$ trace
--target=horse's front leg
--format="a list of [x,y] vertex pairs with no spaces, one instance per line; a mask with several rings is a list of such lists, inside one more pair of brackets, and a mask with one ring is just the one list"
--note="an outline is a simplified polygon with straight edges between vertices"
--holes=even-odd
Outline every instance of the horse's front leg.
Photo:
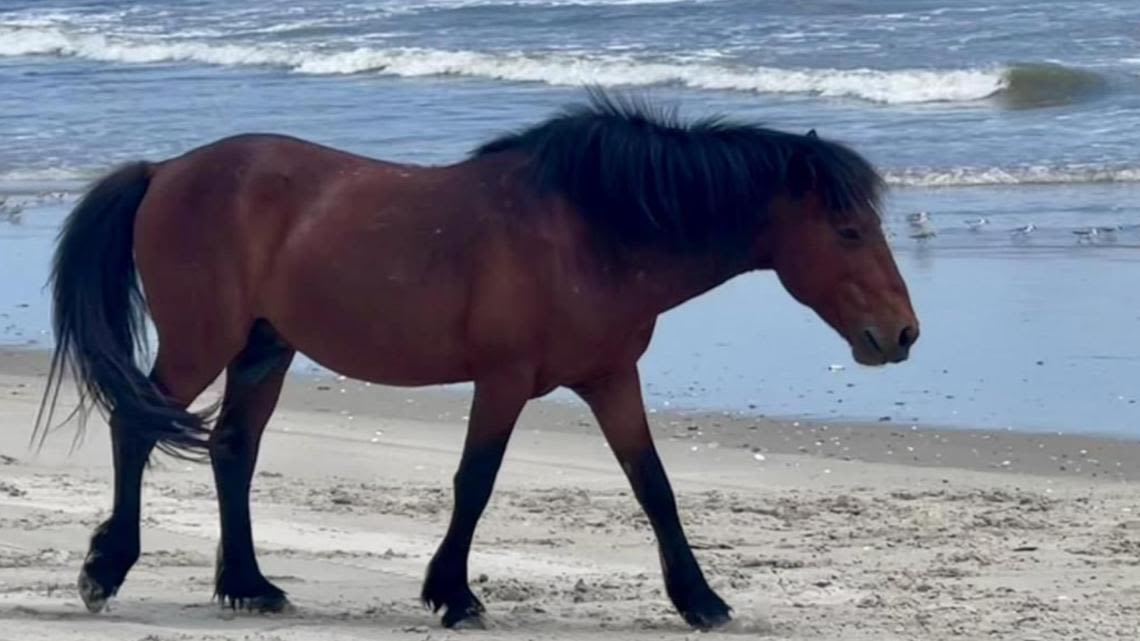
[[667,593],[679,612],[691,626],[705,631],[730,622],[730,608],[709,586],[692,552],[678,516],[674,495],[654,445],[645,414],[637,369],[631,367],[627,370],[600,378],[575,390],[591,407],[610,446],[630,481],[635,495],[645,511],[657,537]]
[[450,524],[444,539],[430,563],[421,596],[424,603],[434,611],[445,610],[442,620],[444,627],[461,627],[482,628],[483,605],[469,588],[467,567],[470,548],[477,523],[491,495],[495,479],[516,421],[533,389],[533,378],[524,372],[512,372],[476,381],[466,440],[458,470],[454,478],[454,506]]

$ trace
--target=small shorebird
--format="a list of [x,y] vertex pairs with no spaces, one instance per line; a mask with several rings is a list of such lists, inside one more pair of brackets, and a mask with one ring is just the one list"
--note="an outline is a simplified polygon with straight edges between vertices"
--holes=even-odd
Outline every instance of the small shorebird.
[[1016,236],[1027,236],[1037,230],[1037,226],[1033,223],[1029,223],[1021,227],[1013,229],[1011,233]]
[[977,217],[975,218],[971,218],[964,221],[966,226],[968,227],[970,231],[980,231],[984,226],[989,224],[990,221],[984,217]]
[[930,224],[930,216],[928,212],[924,211],[920,211],[908,215],[907,218],[908,223],[913,227],[922,228]]
[[922,241],[936,236],[937,232],[931,221],[931,215],[926,211],[920,211],[914,213],[908,214],[906,218],[911,229],[910,238]]
[[1123,228],[1119,225],[1113,226],[1099,226],[1083,228],[1071,232],[1078,237],[1078,242],[1094,242],[1101,239],[1105,242],[1112,243],[1116,241],[1116,233]]
[[935,237],[938,234],[931,222],[930,214],[926,211],[920,211],[906,215],[911,229],[910,238],[922,241]]

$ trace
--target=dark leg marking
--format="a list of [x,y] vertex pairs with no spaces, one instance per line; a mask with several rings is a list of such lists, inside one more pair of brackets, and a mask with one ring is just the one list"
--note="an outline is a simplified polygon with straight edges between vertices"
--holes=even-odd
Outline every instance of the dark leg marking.
[[216,597],[225,605],[261,612],[280,612],[290,607],[284,592],[263,576],[256,559],[250,520],[249,495],[261,437],[275,406],[294,351],[283,342],[268,323],[259,320],[254,326],[245,349],[228,367],[226,387],[220,420],[211,438],[210,453],[219,503],[221,533],[215,577]]
[[95,613],[104,609],[109,599],[117,593],[127,574],[140,555],[140,509],[142,476],[149,456],[155,445],[153,441],[142,440],[135,436],[119,417],[111,416],[110,424],[114,472],[114,502],[111,516],[94,531],[88,552],[78,580],[78,590],[88,610]]
[[731,620],[731,610],[708,584],[691,549],[678,516],[674,493],[656,450],[645,414],[637,369],[632,369],[603,378],[576,390],[591,407],[606,438],[629,480],[635,495],[650,521],[656,535],[667,592],[674,605],[688,624],[697,629],[708,630],[724,625]]
[[476,525],[492,493],[494,483],[506,446],[504,442],[466,448],[454,480],[454,507],[448,531],[430,564],[421,597],[424,603],[435,612],[446,609],[441,621],[445,627],[451,628],[463,625],[476,628],[483,628],[481,617],[485,607],[470,589],[468,581],[468,558]]
[[731,609],[709,586],[690,547],[680,522],[673,492],[655,448],[650,446],[647,450],[622,462],[635,494],[647,515],[656,534],[667,593],[681,615],[690,626],[702,630],[710,630],[727,624],[731,619]]
[[458,470],[454,478],[454,508],[447,534],[430,563],[421,596],[422,601],[434,612],[445,611],[441,621],[446,628],[485,628],[482,616],[484,606],[468,587],[468,558],[476,526],[489,500],[512,430],[529,394],[530,380],[524,377],[494,382],[477,382],[466,441]]

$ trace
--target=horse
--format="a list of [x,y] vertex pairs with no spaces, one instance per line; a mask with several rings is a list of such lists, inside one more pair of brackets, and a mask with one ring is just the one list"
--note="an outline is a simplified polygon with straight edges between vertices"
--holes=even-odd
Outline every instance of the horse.
[[[420,598],[449,627],[482,627],[484,606],[468,585],[468,554],[517,418],[526,403],[559,388],[570,388],[589,406],[656,534],[667,596],[690,627],[707,630],[730,622],[732,609],[710,587],[686,538],[670,484],[654,446],[643,403],[638,367],[660,314],[747,271],[773,270],[791,296],[811,308],[849,344],[855,362],[874,366],[905,361],[919,334],[918,321],[882,230],[878,206],[885,185],[871,163],[841,143],[718,116],[691,120],[646,101],[596,92],[535,125],[498,136],[453,165],[417,166],[376,160],[280,135],[246,134],[214,142],[165,161],[127,163],[92,185],[62,225],[51,274],[55,351],[36,432],[50,425],[61,381],[69,372],[78,383],[82,416],[96,408],[108,418],[114,461],[114,510],[93,533],[77,586],[87,609],[97,613],[118,590],[139,554],[140,483],[153,450],[211,462],[222,521],[214,596],[227,606],[273,613],[291,606],[284,592],[261,574],[251,534],[249,492],[261,438],[297,351],[338,374],[379,384],[410,387],[473,381],[473,397],[447,531],[428,566]],[[187,408],[224,372],[224,396],[215,412]],[[158,345],[149,374],[142,363],[147,313],[156,329]]]

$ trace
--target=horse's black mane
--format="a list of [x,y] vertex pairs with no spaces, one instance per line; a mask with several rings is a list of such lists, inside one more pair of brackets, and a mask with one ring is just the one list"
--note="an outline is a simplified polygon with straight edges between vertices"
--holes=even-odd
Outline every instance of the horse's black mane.
[[869,162],[849,148],[814,136],[791,134],[715,116],[685,123],[674,111],[627,98],[615,98],[595,90],[587,104],[571,107],[545,121],[524,130],[499,137],[475,149],[474,156],[516,150],[529,154],[533,178],[541,190],[560,193],[609,238],[623,245],[665,244],[674,248],[690,248],[729,243],[747,243],[752,231],[763,221],[768,202],[780,193],[796,197],[815,190],[833,216],[841,218],[875,211],[884,182]]

